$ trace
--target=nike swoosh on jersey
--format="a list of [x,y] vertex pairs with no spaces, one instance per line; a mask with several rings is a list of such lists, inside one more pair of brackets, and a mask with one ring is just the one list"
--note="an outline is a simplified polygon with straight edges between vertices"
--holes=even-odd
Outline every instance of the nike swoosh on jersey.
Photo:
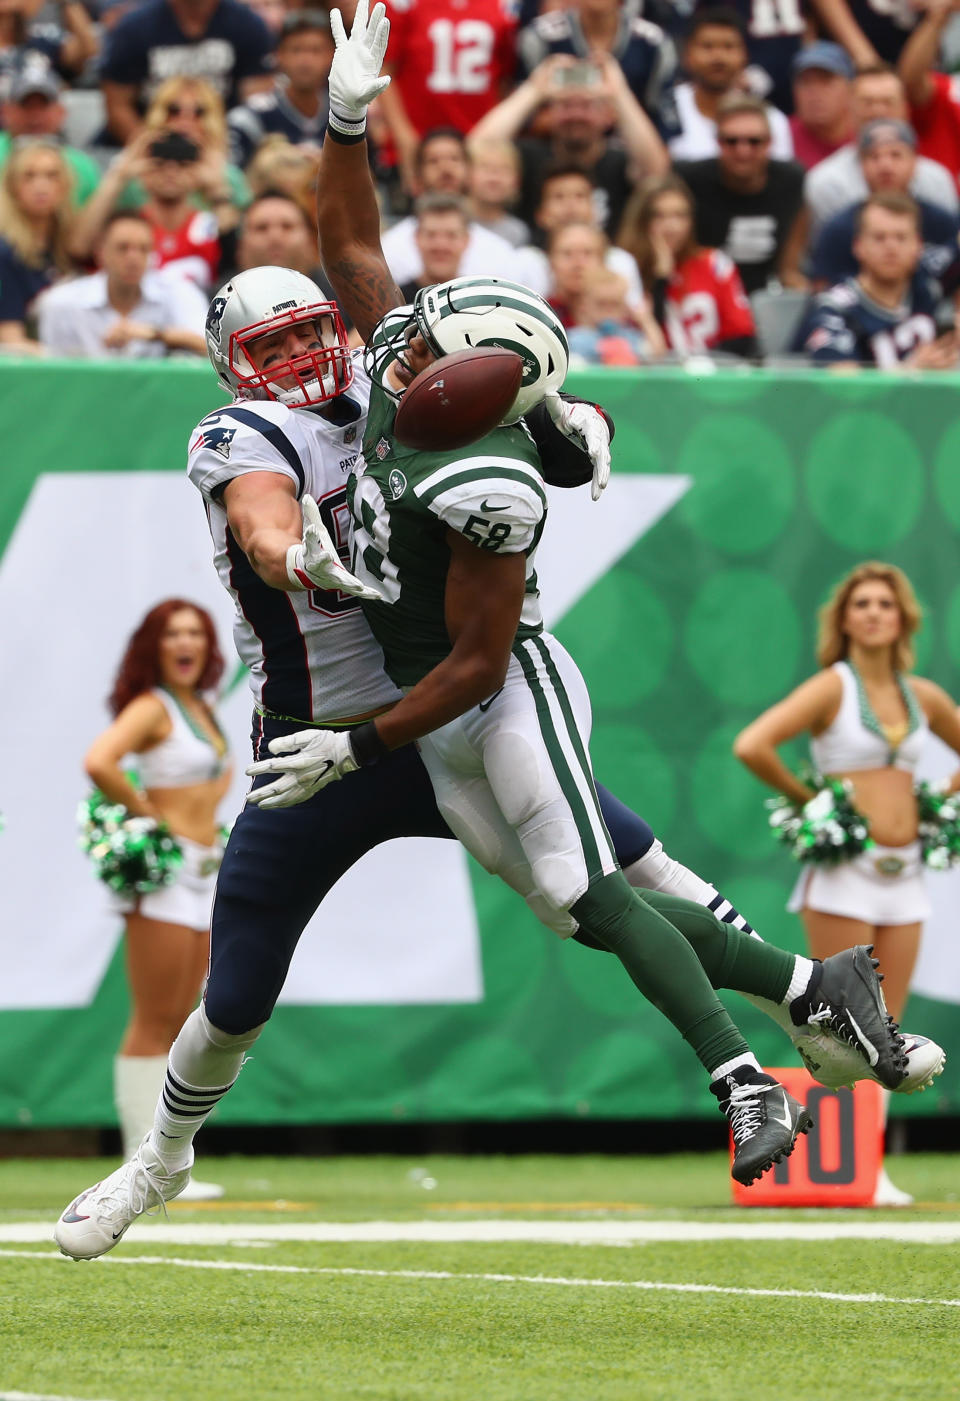
[[490,513],[495,512],[504,511],[509,509],[509,505],[495,506],[490,504],[485,500],[481,502],[481,511],[490,512]]
[[484,702],[479,703],[478,708],[481,712],[485,713],[505,688],[502,686],[500,689]]

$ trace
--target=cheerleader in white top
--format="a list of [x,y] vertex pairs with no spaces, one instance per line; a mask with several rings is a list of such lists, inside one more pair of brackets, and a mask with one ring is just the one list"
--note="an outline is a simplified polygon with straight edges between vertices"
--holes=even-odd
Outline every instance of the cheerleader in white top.
[[[184,856],[173,883],[147,895],[115,898],[116,907],[124,913],[131,1015],[115,1064],[115,1099],[127,1158],[150,1129],[164,1078],[169,1049],[187,1016],[196,1005],[208,962],[210,913],[222,849],[216,812],[230,784],[228,744],[205,694],[217,685],[224,668],[212,620],[205,610],[178,598],[156,604],[133,633],[119,668],[109,702],[115,721],[94,741],[85,758],[86,772],[111,802],[122,804],[130,813],[163,821],[176,838]],[[194,1199],[222,1195],[218,1186],[192,1182]],[[134,756],[142,787],[135,787],[123,769],[125,757]]]
[[[908,578],[895,566],[870,561],[855,568],[838,586],[821,612],[818,657],[824,668],[763,714],[736,738],[735,753],[760,779],[801,805],[815,795],[783,762],[776,748],[802,733],[810,734],[813,765],[819,775],[850,780],[853,805],[865,817],[873,845],[846,863],[804,870],[788,906],[801,914],[812,956],[821,959],[856,943],[872,944],[880,964],[888,1009],[895,1020],[901,1019],[918,953],[923,923],[930,913],[921,856],[913,776],[930,730],[960,755],[960,726],[954,701],[935,682],[911,675],[914,636],[923,616]],[[893,1186],[883,1173],[876,1205],[908,1204],[910,1199]],[[942,1052],[932,1074],[942,1069]]]

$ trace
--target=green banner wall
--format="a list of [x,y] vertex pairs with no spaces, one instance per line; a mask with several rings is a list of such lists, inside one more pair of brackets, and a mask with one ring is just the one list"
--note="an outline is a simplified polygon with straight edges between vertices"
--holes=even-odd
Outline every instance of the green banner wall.
[[[597,775],[650,820],[670,852],[723,888],[764,936],[795,950],[803,946],[800,925],[783,907],[796,871],[768,837],[762,791],[729,753],[735,731],[814,669],[815,612],[834,579],[864,557],[887,558],[907,569],[927,610],[917,669],[960,695],[960,433],[958,380],[726,371],[698,377],[678,371],[577,376],[570,387],[606,404],[616,420],[615,474],[685,479],[678,501],[572,604],[555,629],[585,673],[594,704],[593,758]],[[220,1123],[406,1121],[552,1116],[661,1118],[715,1115],[701,1070],[673,1030],[640,999],[613,959],[561,942],[541,929],[514,895],[473,867],[470,877],[482,967],[482,998],[453,1004],[282,1006],[219,1117]],[[186,440],[198,417],[221,402],[210,372],[185,364],[111,366],[4,363],[0,367],[4,465],[0,475],[0,568],[39,477],[67,473],[182,472]],[[4,997],[2,968],[43,947],[45,929],[4,917],[4,851],[18,803],[0,779],[0,805],[9,831],[0,837],[0,1041],[0,1127],[113,1123],[109,1069],[127,1008],[119,944],[87,1006],[45,1008],[41,986],[23,1007]],[[912,1115],[960,1111],[960,968],[952,940],[953,876],[945,876],[924,967],[923,990],[911,1003],[908,1026],[940,1038],[952,1057],[936,1089],[897,1108]],[[131,519],[121,539],[94,562],[105,591],[122,591],[148,520]],[[766,1064],[793,1063],[788,1043],[756,1010],[732,997],[729,1003]],[[37,647],[56,647],[63,632],[84,627],[70,612],[71,559],[39,557],[35,569],[62,575],[63,603]],[[29,696],[36,655],[3,656],[3,692]],[[51,737],[11,733],[5,724],[2,744],[35,744],[37,781],[58,758]],[[88,674],[64,678],[65,705],[73,688],[101,687],[114,657],[92,657]],[[2,607],[15,609],[36,585],[30,570],[3,580]],[[57,880],[58,854],[36,831],[36,881]],[[427,886],[420,892],[425,930],[442,939],[444,915]],[[390,892],[380,892],[381,921],[390,921]]]

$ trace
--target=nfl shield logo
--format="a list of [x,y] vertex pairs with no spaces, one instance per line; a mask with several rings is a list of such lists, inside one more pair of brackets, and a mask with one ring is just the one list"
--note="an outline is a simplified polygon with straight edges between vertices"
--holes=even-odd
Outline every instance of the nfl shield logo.
[[353,443],[356,438],[357,434],[357,429],[355,425],[352,425],[345,430],[343,440],[347,444]]
[[383,436],[377,444],[375,449],[375,453],[379,460],[383,461],[390,452],[390,442]]

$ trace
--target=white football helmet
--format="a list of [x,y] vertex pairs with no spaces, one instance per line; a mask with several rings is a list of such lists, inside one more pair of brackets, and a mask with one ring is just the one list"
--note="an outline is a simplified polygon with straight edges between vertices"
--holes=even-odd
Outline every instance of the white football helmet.
[[522,357],[525,368],[520,390],[501,423],[511,424],[543,400],[548,391],[560,389],[567,374],[569,357],[567,340],[560,319],[545,300],[525,286],[494,277],[460,277],[419,290],[412,307],[397,309],[383,319],[371,338],[367,365],[375,364],[381,373],[392,358],[404,365],[404,349],[411,336],[419,333],[438,358],[463,349],[494,346],[512,350]]
[[[209,306],[205,329],[209,358],[222,384],[232,396],[248,399],[274,399],[293,408],[323,404],[346,391],[353,379],[353,363],[340,310],[308,276],[279,266],[265,266],[242,271],[216,293]],[[302,328],[303,350],[287,358],[282,336],[277,341],[277,355],[268,366],[258,365],[250,353],[251,342],[294,328]]]

